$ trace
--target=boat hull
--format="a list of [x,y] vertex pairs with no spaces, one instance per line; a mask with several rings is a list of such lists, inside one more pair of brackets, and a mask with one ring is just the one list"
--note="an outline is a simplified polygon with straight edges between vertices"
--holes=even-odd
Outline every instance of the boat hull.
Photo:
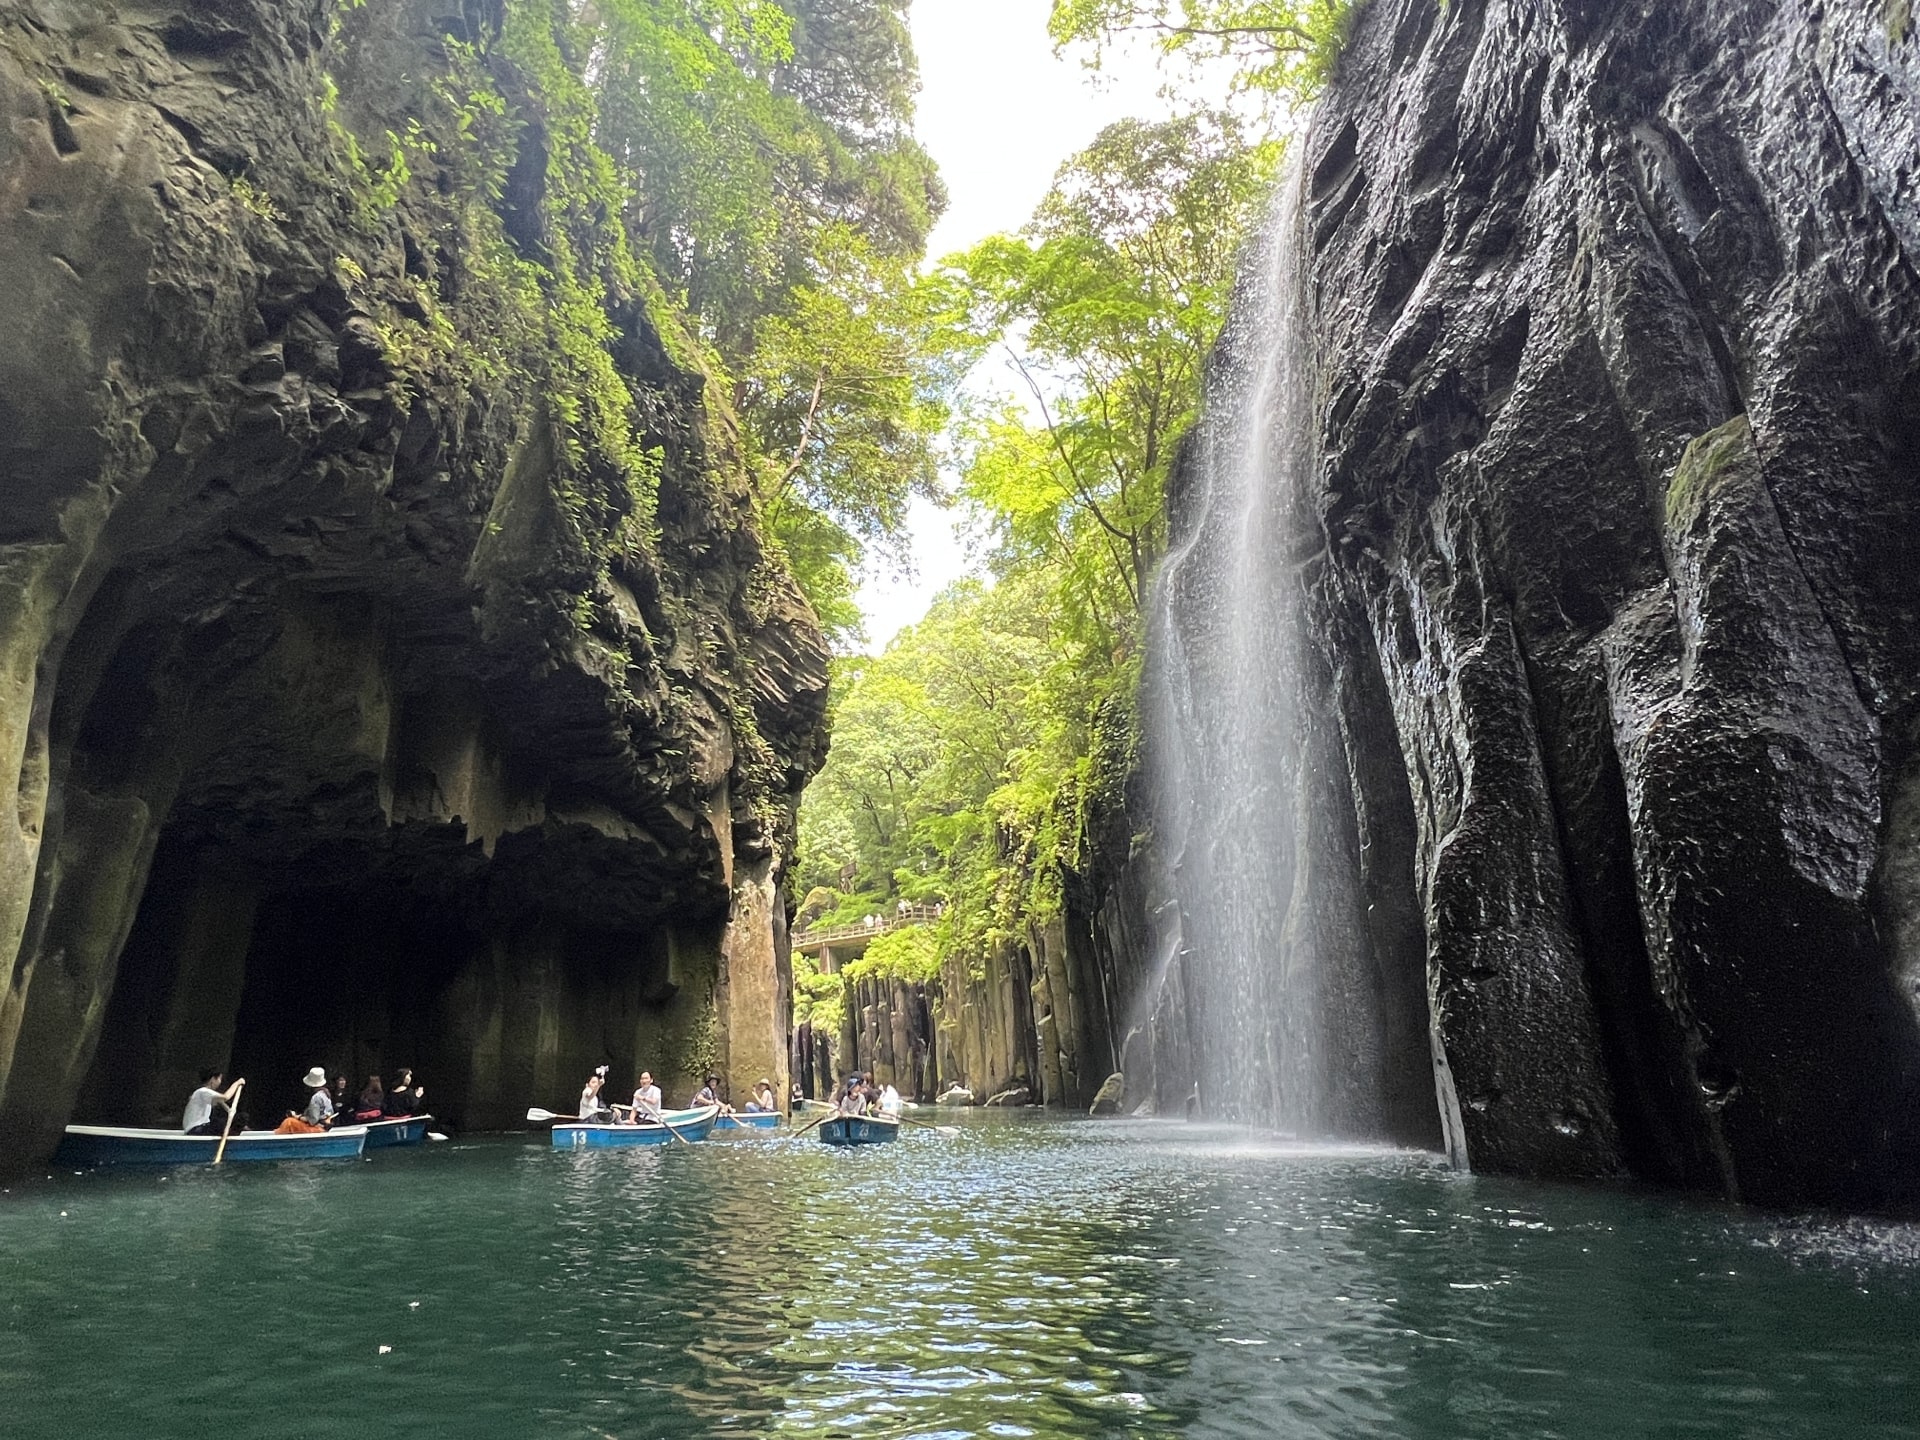
[[901,1126],[900,1121],[876,1117],[843,1116],[820,1122],[817,1128],[822,1143],[835,1146],[852,1146],[888,1143],[897,1139]]
[[783,1118],[776,1112],[764,1112],[737,1112],[733,1114],[720,1116],[716,1124],[716,1129],[768,1130],[778,1128]]
[[[210,1164],[219,1150],[220,1136],[191,1136],[175,1131],[123,1127],[69,1126],[55,1157],[56,1163],[89,1166],[128,1164],[155,1165]],[[287,1135],[269,1131],[247,1131],[229,1136],[222,1161],[233,1163],[350,1158],[361,1154],[367,1143],[367,1126],[350,1126],[310,1135]]]
[[607,1124],[556,1124],[552,1130],[552,1146],[559,1149],[624,1148],[676,1144],[675,1132],[687,1142],[706,1140],[720,1115],[717,1105],[700,1108],[664,1113],[665,1124],[646,1123],[635,1125]]
[[432,1115],[417,1115],[391,1118],[367,1124],[366,1149],[371,1149],[421,1145],[425,1142]]

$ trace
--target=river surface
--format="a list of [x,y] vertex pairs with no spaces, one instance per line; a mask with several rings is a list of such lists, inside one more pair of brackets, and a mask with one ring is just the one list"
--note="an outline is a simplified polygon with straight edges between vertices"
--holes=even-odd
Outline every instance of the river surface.
[[1498,1182],[1455,1174],[1423,1154],[1288,1147],[1213,1127],[985,1114],[862,1152],[755,1134],[640,1152],[557,1152],[536,1141],[487,1137],[333,1163],[51,1176],[0,1194],[0,1436],[29,1437],[659,1437],[1022,1437],[1026,1436],[1483,1437],[1910,1437],[1920,1434],[1920,1230],[1892,1225],[1772,1218],[1642,1194]]

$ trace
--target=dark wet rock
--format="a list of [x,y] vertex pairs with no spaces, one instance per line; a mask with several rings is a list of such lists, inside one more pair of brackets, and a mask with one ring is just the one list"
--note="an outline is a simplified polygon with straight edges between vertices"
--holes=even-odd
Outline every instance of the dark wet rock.
[[1636,1173],[1764,1204],[1890,1205],[1920,1199],[1920,1033],[1915,1017],[1914,803],[1920,735],[1920,41],[1892,38],[1878,1],[1679,0],[1665,4],[1378,0],[1365,12],[1304,152],[1324,414],[1321,514],[1326,560],[1310,599],[1352,738],[1343,756],[1358,814],[1408,817],[1409,880],[1423,912],[1433,1043],[1450,1140],[1477,1169],[1534,1174]]
[[939,1095],[936,1103],[943,1105],[964,1106],[975,1104],[975,1096],[973,1091],[964,1087],[956,1085],[948,1088]]
[[990,1096],[984,1104],[993,1107],[1020,1107],[1033,1103],[1033,1095],[1031,1089],[1024,1085],[1013,1085]]
[[[1920,190],[1920,39],[1877,0],[1591,0],[1549,7],[1522,0],[1373,0],[1314,118],[1302,153],[1322,452],[1311,534],[1297,563],[1321,672],[1308,771],[1333,782],[1303,818],[1322,855],[1318,912],[1351,916],[1352,970],[1425,991],[1427,1028],[1385,1072],[1430,1077],[1447,1146],[1484,1172],[1570,1176],[1631,1174],[1762,1204],[1897,1207],[1920,1203]],[[1133,1015],[1155,971],[1153,824],[1136,772],[1089,810],[1089,845],[1068,886],[1067,930],[1124,1071],[1176,1114],[1194,1071],[1178,1003]],[[1177,1002],[1181,967],[1204,959],[1176,953],[1164,964]],[[1177,475],[1169,503],[1176,536],[1188,522]]]
[[[562,1108],[594,1063],[649,1067],[674,1089],[717,1065],[735,1088],[786,1072],[783,868],[797,794],[824,756],[825,650],[812,613],[758,537],[732,417],[667,308],[643,292],[605,295],[618,386],[633,393],[654,478],[620,468],[574,409],[593,358],[513,300],[511,246],[533,255],[578,198],[549,193],[556,174],[534,164],[548,104],[505,48],[495,7],[402,2],[357,8],[261,0],[161,8],[77,0],[0,10],[0,475],[0,748],[10,780],[0,861],[0,1169],[42,1154],[70,1116],[170,1119],[195,1065],[231,1062],[266,1113],[311,1063],[356,1074],[412,1063],[458,1124],[500,1124],[535,1102]],[[446,97],[483,82],[509,99],[512,181],[495,209]],[[410,137],[405,180],[380,189],[390,134]]]

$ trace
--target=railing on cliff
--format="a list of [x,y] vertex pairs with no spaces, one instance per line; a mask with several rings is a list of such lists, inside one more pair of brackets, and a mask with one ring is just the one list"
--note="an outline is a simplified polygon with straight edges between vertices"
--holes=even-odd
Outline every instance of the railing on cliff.
[[820,929],[809,929],[796,932],[791,938],[792,947],[801,950],[809,950],[841,941],[868,939],[911,925],[931,922],[941,915],[944,907],[936,903],[899,907],[866,921]]

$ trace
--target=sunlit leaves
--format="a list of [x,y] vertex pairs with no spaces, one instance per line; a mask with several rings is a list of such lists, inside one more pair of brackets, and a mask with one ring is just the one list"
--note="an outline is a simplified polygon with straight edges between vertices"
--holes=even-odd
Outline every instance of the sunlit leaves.
[[1048,29],[1058,45],[1087,44],[1096,68],[1110,44],[1137,35],[1149,38],[1166,54],[1227,58],[1237,63],[1239,82],[1247,88],[1298,98],[1310,98],[1329,78],[1347,34],[1358,0],[1054,0]]
[[933,441],[945,424],[950,374],[917,299],[914,268],[945,198],[931,161],[910,134],[916,71],[901,0],[599,0],[576,8],[585,64],[599,99],[598,138],[632,179],[626,226],[730,374],[763,515],[831,634],[843,641],[856,633],[851,574],[865,552],[899,536],[911,496],[934,489]]

